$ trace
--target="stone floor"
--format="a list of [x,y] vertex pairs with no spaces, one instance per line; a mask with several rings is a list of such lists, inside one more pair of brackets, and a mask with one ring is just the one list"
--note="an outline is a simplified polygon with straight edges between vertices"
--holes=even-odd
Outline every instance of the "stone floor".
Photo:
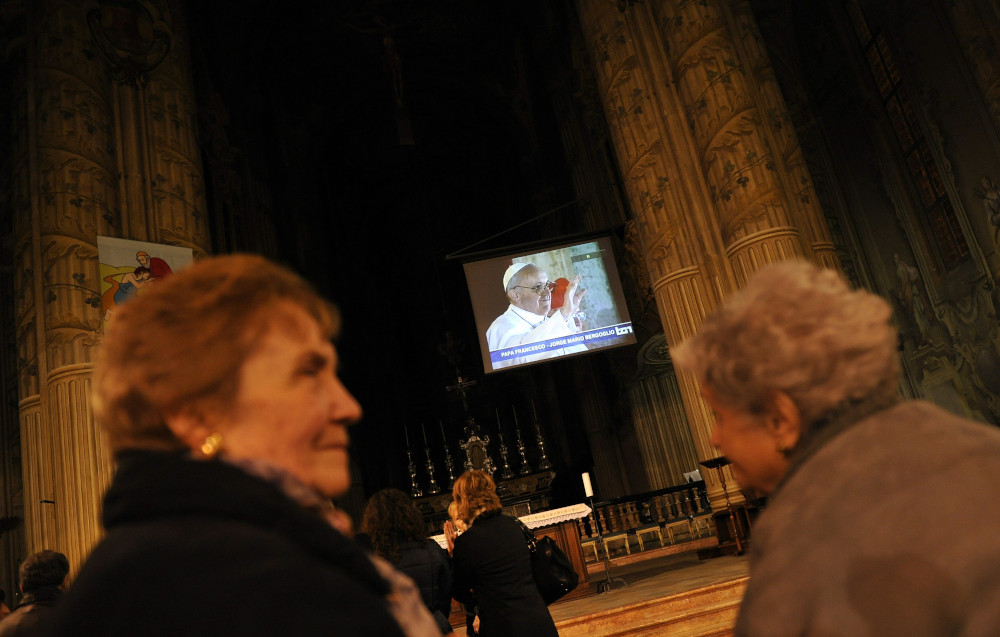
[[[549,608],[561,636],[590,635],[596,637],[614,635],[726,635],[736,612],[748,574],[747,556],[724,556],[700,561],[696,550],[677,553],[663,552],[612,560],[609,566],[613,585],[609,591],[554,604]],[[602,564],[591,564],[590,580],[594,590],[608,579]],[[689,620],[690,615],[702,616],[696,621]],[[464,630],[457,630],[456,635],[465,635]],[[623,580],[628,585],[624,586],[617,579]],[[685,616],[683,621],[674,618]]]

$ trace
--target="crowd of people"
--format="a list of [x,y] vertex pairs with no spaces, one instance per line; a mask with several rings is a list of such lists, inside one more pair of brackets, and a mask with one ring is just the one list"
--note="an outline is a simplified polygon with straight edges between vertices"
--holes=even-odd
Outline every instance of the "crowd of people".
[[[338,312],[298,275],[259,256],[210,257],[158,283],[119,309],[107,329],[94,372],[94,407],[115,457],[117,470],[103,501],[102,520],[106,533],[68,588],[70,565],[63,554],[48,550],[29,556],[19,568],[20,604],[0,621],[0,637],[35,635],[354,635],[428,637],[449,633],[452,598],[465,605],[467,634],[485,637],[554,637],[558,631],[533,580],[529,550],[519,522],[503,513],[493,478],[479,470],[466,471],[454,483],[443,547],[427,535],[421,513],[407,494],[390,488],[371,496],[355,535],[352,520],[331,503],[349,489],[348,428],[361,418],[361,408],[337,376]],[[925,402],[900,400],[897,340],[888,303],[871,293],[851,289],[838,274],[801,261],[765,267],[672,353],[677,367],[693,374],[716,418],[710,442],[725,455],[741,488],[768,495],[768,504],[752,531],[750,580],[735,629],[737,635],[1000,635],[1000,546],[995,537],[1000,521],[1000,430],[954,416]],[[956,487],[971,478],[985,487],[977,493]]]

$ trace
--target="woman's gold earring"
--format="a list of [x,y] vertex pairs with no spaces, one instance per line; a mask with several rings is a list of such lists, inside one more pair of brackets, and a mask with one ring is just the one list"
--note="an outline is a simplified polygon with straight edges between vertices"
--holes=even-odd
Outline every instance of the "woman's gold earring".
[[207,436],[201,445],[200,450],[206,458],[212,458],[218,453],[222,445],[222,435],[216,432]]

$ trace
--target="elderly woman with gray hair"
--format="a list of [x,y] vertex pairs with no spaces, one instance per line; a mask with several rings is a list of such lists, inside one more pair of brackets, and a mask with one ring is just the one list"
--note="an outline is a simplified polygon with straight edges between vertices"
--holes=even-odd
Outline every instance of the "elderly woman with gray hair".
[[691,337],[671,352],[677,367],[693,373],[717,419],[710,440],[725,455],[740,486],[770,495],[768,505],[754,527],[750,554],[751,576],[735,629],[736,635],[909,635],[998,635],[1000,624],[1000,430],[955,416],[923,401],[903,401],[898,395],[899,363],[890,305],[873,293],[851,290],[838,273],[795,260],[762,269]]

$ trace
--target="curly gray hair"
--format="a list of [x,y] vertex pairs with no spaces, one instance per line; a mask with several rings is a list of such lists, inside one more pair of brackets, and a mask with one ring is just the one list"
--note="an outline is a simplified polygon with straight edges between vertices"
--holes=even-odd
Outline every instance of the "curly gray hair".
[[696,334],[670,351],[676,367],[693,372],[699,382],[708,385],[723,404],[750,414],[762,414],[775,392],[784,392],[797,405],[806,428],[852,404],[889,398],[897,392],[900,369],[897,350],[898,334],[890,322],[891,306],[881,297],[863,290],[851,290],[839,273],[802,261],[790,261],[763,267],[715,313],[706,318]]

